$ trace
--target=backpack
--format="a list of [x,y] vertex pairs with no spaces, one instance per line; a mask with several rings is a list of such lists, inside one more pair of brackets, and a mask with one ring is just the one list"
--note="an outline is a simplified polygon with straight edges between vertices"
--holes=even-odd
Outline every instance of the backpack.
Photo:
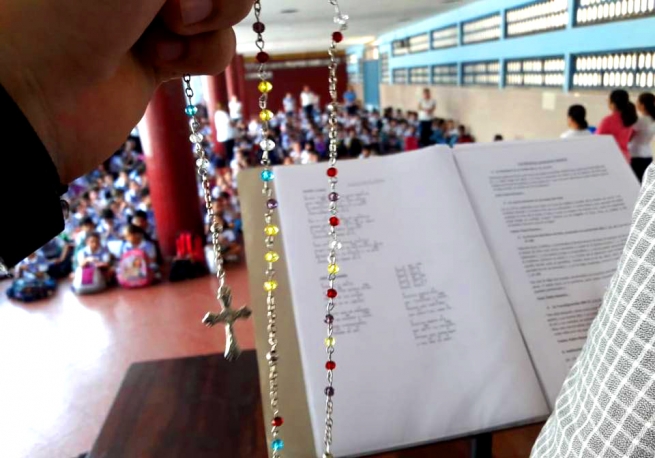
[[117,280],[121,287],[128,288],[139,288],[151,285],[153,282],[153,274],[147,254],[142,249],[133,249],[122,253],[119,262],[117,272]]
[[190,279],[198,278],[207,274],[207,268],[204,262],[204,255],[202,237],[193,235],[189,232],[182,232],[176,240],[176,257],[172,263],[169,278],[170,282],[175,282]]
[[25,302],[32,302],[49,297],[56,291],[57,282],[49,278],[44,279],[16,279],[9,288],[6,293],[9,298]]
[[92,264],[84,267],[78,267],[75,271],[71,289],[77,294],[93,294],[105,290],[107,286],[105,278],[101,270]]

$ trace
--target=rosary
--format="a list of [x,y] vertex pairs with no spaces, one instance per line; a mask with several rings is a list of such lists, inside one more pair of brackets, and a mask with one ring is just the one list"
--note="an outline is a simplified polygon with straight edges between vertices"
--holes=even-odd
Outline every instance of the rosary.
[[[281,258],[275,250],[275,241],[281,230],[272,222],[279,202],[275,199],[272,183],[275,178],[269,154],[277,147],[270,137],[269,123],[275,115],[268,108],[268,95],[274,87],[267,79],[266,64],[271,57],[264,49],[265,45],[263,34],[266,28],[261,19],[261,0],[256,0],[254,4],[255,22],[252,29],[256,34],[256,45],[259,51],[256,56],[259,67],[259,102],[261,126],[261,166],[262,192],[266,199],[264,215],[264,243],[267,250],[264,257],[266,264],[266,280],[263,286],[266,292],[268,341],[269,347],[266,357],[269,365],[269,399],[273,417],[271,421],[271,446],[273,458],[280,458],[285,445],[280,435],[280,430],[284,422],[278,406],[278,358],[277,317],[275,295],[277,287],[275,264]],[[341,247],[336,230],[340,223],[337,208],[339,197],[336,189],[338,171],[336,167],[337,159],[338,115],[337,69],[338,65],[337,46],[343,39],[343,33],[347,28],[348,16],[342,13],[337,0],[327,0],[334,8],[334,22],[339,29],[332,33],[328,54],[330,58],[328,83],[331,100],[328,106],[329,146],[329,159],[327,171],[328,185],[328,231],[330,238],[327,268],[326,314],[324,319],[327,335],[324,340],[327,357],[325,365],[327,382],[324,392],[326,398],[323,458],[332,458],[333,398],[335,391],[333,384],[336,364],[333,358],[336,342],[333,333],[334,317],[332,313],[337,295],[335,283],[339,269],[337,262],[337,252]],[[206,210],[209,217],[214,259],[217,270],[216,275],[219,283],[217,297],[222,309],[219,314],[207,313],[202,322],[209,327],[222,323],[225,327],[226,337],[225,359],[230,360],[237,358],[240,352],[233,330],[234,322],[251,316],[251,311],[246,307],[236,310],[231,307],[232,293],[226,282],[220,243],[223,226],[216,220],[212,205],[211,185],[209,181],[209,160],[202,144],[203,136],[199,131],[201,126],[196,117],[198,109],[192,104],[193,92],[190,75],[184,75],[185,93],[189,102],[184,111],[191,119],[191,131],[190,140],[194,147],[197,169],[200,176]]]

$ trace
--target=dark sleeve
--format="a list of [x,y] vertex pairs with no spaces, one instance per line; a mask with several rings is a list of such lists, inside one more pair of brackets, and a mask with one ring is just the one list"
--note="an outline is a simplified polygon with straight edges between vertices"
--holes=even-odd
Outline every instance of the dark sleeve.
[[27,119],[6,91],[0,85],[0,136],[4,143],[0,165],[0,262],[9,269],[64,230],[64,220],[59,196],[67,189],[60,184],[59,175],[51,158]]

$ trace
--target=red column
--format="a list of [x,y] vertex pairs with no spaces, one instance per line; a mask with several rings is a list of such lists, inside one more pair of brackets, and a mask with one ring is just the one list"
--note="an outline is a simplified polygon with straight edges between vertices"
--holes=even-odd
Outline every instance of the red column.
[[202,77],[204,96],[208,111],[208,115],[214,143],[217,143],[216,138],[216,132],[215,128],[214,117],[218,102],[224,107],[227,107],[228,101],[227,88],[225,74],[218,74],[220,75],[206,76]]
[[236,55],[226,69],[225,72],[226,86],[228,98],[235,96],[239,97],[237,66]]
[[139,128],[146,160],[147,172],[153,208],[157,225],[157,235],[164,256],[173,256],[176,251],[175,241],[178,234],[183,231],[189,231],[194,234],[203,235],[204,231],[196,179],[195,160],[189,140],[189,119],[184,112],[186,104],[182,84],[178,79],[164,84],[157,90],[148,107]]

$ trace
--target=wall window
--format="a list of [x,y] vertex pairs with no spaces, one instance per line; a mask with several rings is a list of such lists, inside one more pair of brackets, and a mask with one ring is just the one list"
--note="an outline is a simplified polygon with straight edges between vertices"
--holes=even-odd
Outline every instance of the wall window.
[[507,36],[511,37],[562,29],[566,28],[568,21],[568,0],[547,0],[545,1],[539,1],[520,7],[507,10],[506,17]]
[[439,85],[458,85],[458,64],[448,64],[446,65],[437,65],[432,67],[432,84]]
[[393,72],[393,84],[407,84],[408,82],[408,73],[407,69],[394,69]]
[[500,79],[500,66],[499,61],[491,61],[487,62],[464,63],[462,68],[463,72],[463,85],[487,85],[498,86]]
[[458,46],[459,33],[459,29],[457,25],[449,26],[435,30],[431,33],[432,39],[432,49],[440,49]]
[[462,40],[463,44],[469,44],[497,40],[501,38],[501,17],[500,12],[486,17],[462,23]]
[[428,66],[424,66],[422,67],[414,67],[409,70],[409,83],[417,85],[425,85],[430,83],[430,75]]
[[424,52],[430,50],[430,35],[426,31],[426,33],[399,40],[392,41],[392,53],[394,57],[402,56],[407,54]]
[[389,84],[390,82],[389,58],[389,53],[381,53],[380,56],[380,82],[383,84]]
[[562,57],[552,57],[548,58],[541,58],[514,60],[506,60],[505,85],[510,86],[551,87],[563,87],[565,78],[565,59]]
[[576,10],[575,25],[583,25],[625,20],[635,18],[655,15],[655,0],[577,0],[576,5]]
[[401,40],[396,40],[392,42],[392,56],[397,57],[407,55],[409,52],[409,39],[403,39]]
[[630,51],[611,53],[600,53],[574,56],[574,66],[572,87],[582,89],[588,88],[605,89],[616,88],[651,89],[655,88],[655,51]]

